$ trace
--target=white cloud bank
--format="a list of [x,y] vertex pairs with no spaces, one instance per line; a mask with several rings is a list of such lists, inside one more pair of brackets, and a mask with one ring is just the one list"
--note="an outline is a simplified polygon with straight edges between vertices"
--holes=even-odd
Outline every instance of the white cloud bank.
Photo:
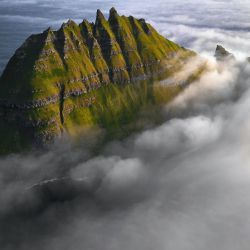
[[[249,194],[250,184],[250,121],[249,117],[250,95],[249,81],[250,75],[250,65],[241,63],[230,65],[217,65],[216,61],[210,60],[210,70],[200,80],[186,89],[166,110],[166,118],[174,112],[176,117],[165,122],[161,125],[132,136],[123,142],[115,141],[106,146],[100,155],[86,160],[88,155],[83,149],[60,148],[55,152],[39,155],[13,156],[1,160],[0,197],[1,202],[0,217],[2,222],[0,226],[2,249],[36,249],[40,250],[51,249],[101,249],[105,250],[142,249],[194,250],[199,249],[245,250],[249,248],[248,236],[250,232],[249,216],[250,200]],[[26,188],[42,179],[64,176],[66,172],[77,184],[70,184],[65,181],[58,185],[51,185],[44,191],[49,194],[74,192],[78,193],[73,200],[67,199],[63,202],[50,200],[48,204],[39,211],[31,209],[42,203],[38,193]]]

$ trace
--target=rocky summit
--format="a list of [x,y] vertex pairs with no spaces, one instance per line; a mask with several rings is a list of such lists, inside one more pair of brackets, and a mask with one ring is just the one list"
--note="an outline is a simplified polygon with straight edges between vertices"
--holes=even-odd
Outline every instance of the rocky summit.
[[[119,127],[129,122],[137,111],[149,100],[153,103],[155,98],[145,82],[150,79],[163,78],[178,70],[186,59],[195,54],[170,41],[162,36],[149,24],[143,19],[137,19],[131,16],[127,17],[119,15],[113,7],[107,20],[101,11],[97,10],[96,19],[93,24],[84,19],[79,25],[71,20],[61,26],[59,30],[46,29],[43,33],[31,35],[15,53],[8,63],[0,79],[0,136],[2,142],[0,152],[6,152],[20,149],[28,145],[41,145],[64,133],[77,135],[82,128],[97,126],[107,128]],[[144,82],[140,85],[134,83]]]
[[235,56],[224,48],[223,46],[219,45],[217,45],[215,52],[215,57],[218,61],[222,61],[235,60]]

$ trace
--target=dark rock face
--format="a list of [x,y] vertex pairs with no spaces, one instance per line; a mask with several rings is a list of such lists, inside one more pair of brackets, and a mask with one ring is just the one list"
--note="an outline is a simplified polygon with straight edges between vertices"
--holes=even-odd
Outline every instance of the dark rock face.
[[217,45],[215,53],[215,56],[218,61],[221,61],[234,60],[235,58],[233,54],[229,52],[223,47],[221,45]]

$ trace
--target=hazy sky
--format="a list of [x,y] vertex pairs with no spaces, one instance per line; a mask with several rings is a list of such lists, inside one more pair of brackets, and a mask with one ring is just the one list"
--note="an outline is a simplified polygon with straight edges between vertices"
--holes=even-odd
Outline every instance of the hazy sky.
[[[124,142],[114,141],[107,145],[100,154],[87,160],[88,152],[87,147],[72,148],[67,144],[59,146],[44,154],[13,155],[0,159],[0,249],[7,250],[125,250],[209,250],[213,249],[228,250],[249,250],[250,220],[250,115],[250,65],[243,62],[236,62],[226,66],[217,64],[212,57],[208,57],[209,70],[201,79],[190,86],[169,106],[164,109],[166,120],[161,125],[130,136]],[[250,54],[249,23],[249,9],[247,1],[152,1],[101,1],[48,1],[37,1],[29,0],[9,1],[1,0],[0,5],[0,34],[6,34],[0,41],[0,56],[3,65],[6,59],[30,32],[40,31],[50,25],[56,27],[64,20],[71,18],[77,21],[84,17],[94,18],[96,8],[103,8],[105,13],[113,5],[123,14],[131,14],[144,17],[155,25],[162,33],[186,46],[208,55],[213,55],[216,44],[221,43],[234,52],[240,59]],[[59,194],[71,190],[81,194],[72,201],[52,203],[37,213],[33,210],[46,201],[30,188],[41,180],[58,178],[65,167],[70,169],[66,176],[76,181],[73,187],[65,180],[65,185],[52,187],[52,192]],[[167,119],[171,114],[175,114],[173,119]],[[197,62],[190,62],[191,67]]]

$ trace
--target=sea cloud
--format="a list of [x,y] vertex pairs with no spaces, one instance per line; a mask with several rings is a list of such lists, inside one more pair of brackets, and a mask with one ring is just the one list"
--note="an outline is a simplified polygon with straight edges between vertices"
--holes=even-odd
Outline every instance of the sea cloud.
[[[250,76],[249,64],[243,63],[221,64],[209,59],[209,70],[199,80],[189,87],[169,105],[165,108],[166,120],[163,124],[131,136],[124,141],[112,141],[97,155],[91,158],[86,147],[56,147],[45,153],[11,156],[1,160],[0,196],[1,204],[0,215],[1,245],[3,249],[39,249],[140,249],[240,249],[248,249],[248,234],[250,230],[248,219],[248,212],[250,207],[249,192],[250,169],[249,164],[250,129],[248,115],[250,101],[250,91],[247,81]],[[171,118],[174,111],[175,117]]]

